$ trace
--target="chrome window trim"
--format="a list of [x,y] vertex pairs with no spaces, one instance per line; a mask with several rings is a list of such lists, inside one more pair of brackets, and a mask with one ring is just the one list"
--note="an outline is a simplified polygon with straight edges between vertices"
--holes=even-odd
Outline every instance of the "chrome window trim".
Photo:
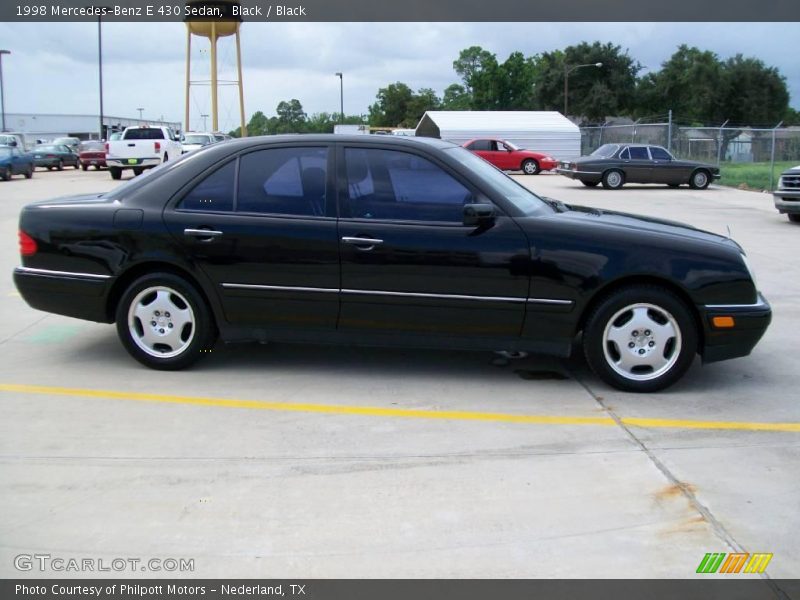
[[15,270],[20,273],[25,274],[39,276],[78,278],[103,280],[108,279],[112,276],[107,275],[77,272],[60,271],[44,269],[18,266]]

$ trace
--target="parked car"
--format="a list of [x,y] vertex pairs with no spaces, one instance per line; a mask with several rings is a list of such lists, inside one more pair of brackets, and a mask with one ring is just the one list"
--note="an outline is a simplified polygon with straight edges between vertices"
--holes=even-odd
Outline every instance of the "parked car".
[[13,175],[22,174],[29,179],[33,176],[34,165],[31,157],[23,153],[15,146],[0,146],[0,176],[4,181],[8,181]]
[[141,174],[144,170],[152,168],[169,160],[178,158],[182,153],[182,148],[177,134],[169,127],[136,126],[126,128],[119,140],[106,142],[106,160],[112,179],[120,179],[123,170],[132,168],[135,175]]
[[775,208],[782,214],[786,214],[791,222],[800,222],[800,164],[782,173],[779,179],[777,188],[773,193]]
[[221,141],[226,141],[232,139],[233,139],[231,135],[223,133],[224,132],[213,132],[212,136],[213,135],[216,141],[220,142]]
[[44,167],[50,170],[54,169],[63,170],[65,166],[72,166],[77,169],[79,166],[79,157],[72,149],[64,145],[46,144],[36,146],[27,153],[31,156],[36,167]]
[[93,166],[98,170],[106,166],[106,162],[105,143],[97,141],[89,141],[80,143],[78,155],[81,167],[84,171],[88,170],[89,166]]
[[508,141],[490,138],[468,140],[463,146],[502,170],[520,170],[529,175],[536,175],[542,171],[555,169],[558,165],[558,161],[549,155],[520,148]]
[[60,137],[55,139],[51,143],[54,145],[63,145],[68,146],[71,150],[77,154],[81,141],[78,137]]
[[182,141],[182,152],[185,153],[198,149],[209,144],[215,143],[218,141],[213,134],[201,132],[187,132]]
[[30,204],[22,210],[19,222],[21,265],[14,270],[15,285],[30,306],[45,311],[115,325],[125,349],[139,362],[156,369],[179,369],[206,355],[219,335],[225,340],[325,342],[536,352],[568,357],[579,332],[588,364],[605,381],[624,390],[649,392],[671,385],[689,368],[698,352],[706,363],[749,355],[771,321],[771,307],[759,292],[741,247],[729,238],[672,222],[577,206],[539,197],[466,149],[434,138],[329,135],[255,137],[209,145],[101,195],[91,194]]
[[0,146],[9,146],[16,147],[19,151],[24,153],[26,149],[25,139],[23,134],[9,133],[0,133]]
[[699,162],[677,159],[663,147],[652,145],[630,144],[604,144],[588,156],[562,162],[561,167],[556,170],[564,176],[581,181],[585,186],[594,187],[601,183],[606,189],[619,189],[626,183],[650,183],[665,184],[675,188],[685,183],[695,189],[705,189],[712,181],[720,177],[719,167],[713,165]]

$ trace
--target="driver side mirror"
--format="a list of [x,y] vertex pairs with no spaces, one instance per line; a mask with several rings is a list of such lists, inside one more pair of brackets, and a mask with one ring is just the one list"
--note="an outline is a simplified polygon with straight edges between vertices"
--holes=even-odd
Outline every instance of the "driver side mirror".
[[466,226],[474,227],[490,223],[494,220],[496,214],[494,205],[487,203],[470,203],[464,205],[463,212],[463,224]]

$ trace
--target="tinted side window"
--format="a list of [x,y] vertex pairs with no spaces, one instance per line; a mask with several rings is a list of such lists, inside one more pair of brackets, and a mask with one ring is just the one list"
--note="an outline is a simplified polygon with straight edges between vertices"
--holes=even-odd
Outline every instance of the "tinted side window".
[[488,151],[492,150],[490,140],[477,140],[471,145],[470,149],[480,151]]
[[630,155],[629,150],[630,149],[626,148],[620,153],[619,158],[625,160],[626,160],[630,159]]
[[299,148],[279,148],[256,151],[242,156],[240,160],[237,206],[237,211],[306,216],[325,216],[326,210],[327,148],[301,147]]
[[646,147],[629,147],[630,158],[636,160],[649,160],[648,152]]
[[207,211],[231,211],[233,207],[234,182],[236,161],[234,160],[215,171],[200,182],[183,198],[178,208],[186,210]]
[[670,160],[671,158],[670,154],[662,148],[658,147],[650,147],[650,151],[652,159],[657,160]]
[[472,195],[466,187],[436,165],[424,158],[400,151],[347,148],[345,154],[349,207],[351,216],[357,218],[389,220],[461,222],[463,218],[463,205],[472,200]]

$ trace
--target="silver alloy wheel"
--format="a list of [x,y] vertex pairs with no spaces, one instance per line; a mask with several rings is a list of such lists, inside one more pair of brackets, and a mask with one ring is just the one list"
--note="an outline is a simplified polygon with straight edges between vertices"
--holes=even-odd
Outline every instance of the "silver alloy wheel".
[[696,172],[693,177],[693,182],[695,186],[699,188],[703,188],[707,184],[708,178],[705,172],[701,171]]
[[607,175],[606,179],[607,183],[610,187],[615,188],[620,187],[622,183],[622,177],[620,173],[616,171],[612,171]]
[[523,166],[523,170],[526,174],[531,175],[536,173],[537,171],[536,163],[532,161],[526,161],[524,165]]
[[171,288],[164,286],[154,286],[145,289],[138,293],[129,306],[128,315],[128,327],[131,338],[140,349],[151,356],[162,358],[171,358],[179,355],[186,350],[194,338],[195,332],[195,316],[190,304],[183,295]]
[[607,322],[603,336],[603,352],[608,365],[618,374],[627,379],[638,381],[646,381],[654,379],[668,372],[675,364],[680,356],[682,345],[681,331],[674,316],[660,306],[647,303],[636,303],[628,306],[616,312]]

